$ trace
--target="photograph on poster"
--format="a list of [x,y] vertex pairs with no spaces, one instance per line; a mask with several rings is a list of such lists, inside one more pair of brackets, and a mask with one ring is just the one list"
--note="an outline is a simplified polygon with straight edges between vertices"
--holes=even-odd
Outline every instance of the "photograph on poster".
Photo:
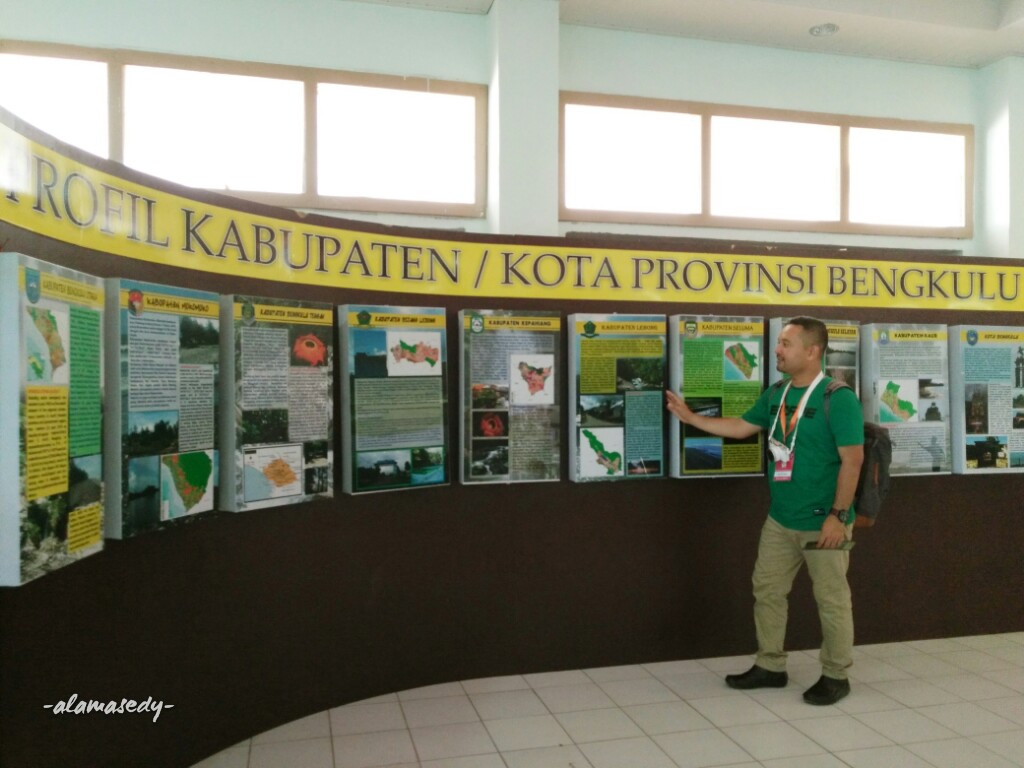
[[386,451],[362,452],[356,455],[356,465],[358,476],[358,487],[362,488],[375,487],[383,487],[395,485],[407,485],[411,482],[412,462],[411,450],[384,450]]
[[1004,469],[1009,468],[1008,440],[1007,436],[987,436],[979,437],[971,436],[966,439],[966,462],[968,467],[972,469],[983,469],[987,468]]
[[500,440],[473,440],[471,449],[472,455],[471,474],[478,477],[493,476],[507,476],[509,472],[509,460],[508,439]]
[[654,390],[661,391],[664,387],[664,360],[658,357],[634,358],[621,357],[616,359],[616,390],[620,392],[646,390]]
[[577,424],[581,426],[595,427],[606,426],[621,426],[625,421],[625,400],[622,394],[616,395],[580,395],[577,417]]

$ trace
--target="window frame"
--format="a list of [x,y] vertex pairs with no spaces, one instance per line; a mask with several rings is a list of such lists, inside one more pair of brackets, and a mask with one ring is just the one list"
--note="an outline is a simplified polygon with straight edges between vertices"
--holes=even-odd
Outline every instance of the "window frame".
[[[487,209],[488,105],[488,88],[485,84],[275,64],[113,49],[100,49],[58,44],[0,40],[0,53],[29,55],[103,62],[108,66],[108,155],[110,160],[124,164],[124,72],[126,66],[154,67],[302,82],[304,91],[304,114],[303,191],[299,193],[256,192],[203,188],[242,199],[289,208],[347,212],[371,212],[469,218],[484,218]],[[456,203],[322,195],[317,192],[317,86],[319,82],[430,93],[441,93],[472,97],[475,105],[474,203]]]
[[[792,231],[863,235],[886,235],[967,239],[974,236],[974,185],[975,151],[973,125],[822,113],[572,91],[561,91],[559,109],[559,220],[563,222],[580,222],[670,225],[674,226]],[[701,154],[701,212],[697,214],[638,213],[626,211],[571,209],[565,205],[565,113],[567,105],[576,105],[677,112],[698,115],[702,118]],[[838,221],[816,221],[750,218],[715,215],[710,214],[711,186],[711,120],[713,116],[732,117],[837,126],[840,130],[840,215]],[[964,137],[964,200],[965,218],[963,226],[939,227],[861,223],[849,221],[850,185],[849,138],[850,128],[878,128],[888,130],[956,135]]]

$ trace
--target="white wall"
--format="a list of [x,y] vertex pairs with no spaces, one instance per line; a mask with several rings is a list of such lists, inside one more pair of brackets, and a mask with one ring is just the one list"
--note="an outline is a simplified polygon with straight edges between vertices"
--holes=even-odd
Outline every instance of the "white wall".
[[[493,201],[486,220],[359,214],[357,218],[407,225],[504,232],[502,221],[513,221],[518,234],[589,231],[916,248],[959,248],[969,255],[1024,255],[1024,234],[1016,234],[1010,223],[1024,216],[1024,176],[1013,171],[1022,166],[1021,117],[1024,112],[1024,75],[1018,61],[978,71],[770,49],[557,24],[557,15],[535,8],[529,16],[535,38],[557,48],[557,72],[544,77],[534,68],[536,84],[517,82],[515,106],[492,108],[492,137],[501,137],[490,167],[509,175],[519,168],[537,168],[539,130],[557,141],[557,111],[549,108],[553,81],[563,89],[835,113],[975,124],[976,128],[976,226],[974,239],[876,237],[792,232],[559,223],[552,188],[557,173],[543,174],[541,192],[516,184],[490,184],[502,199]],[[485,83],[499,89],[499,64],[528,74],[531,66],[515,66],[516,46],[508,41],[524,36],[523,15],[509,10],[518,0],[497,0],[493,16],[424,11],[339,0],[177,0],[173,4],[148,0],[0,0],[0,33],[6,38],[145,50]],[[524,39],[519,56],[536,58],[537,51]],[[550,159],[551,142],[544,141],[539,154]],[[522,112],[533,98],[539,115]],[[524,0],[537,5],[555,0]]]

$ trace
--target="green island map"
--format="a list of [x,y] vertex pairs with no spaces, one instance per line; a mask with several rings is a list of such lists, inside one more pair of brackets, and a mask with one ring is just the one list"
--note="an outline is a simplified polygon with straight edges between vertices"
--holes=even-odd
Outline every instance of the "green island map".
[[622,470],[622,457],[620,453],[616,452],[607,451],[602,442],[589,430],[583,428],[582,433],[587,439],[591,448],[597,455],[597,463],[606,469],[608,475],[612,475]]
[[212,462],[208,454],[202,450],[194,453],[165,456],[161,459],[169,471],[176,490],[184,506],[186,513],[201,501],[206,492],[213,468]]
[[880,399],[889,409],[895,418],[901,421],[909,421],[915,416],[917,412],[912,403],[898,398],[898,394],[901,386],[893,382],[889,381],[886,385]]
[[[47,345],[51,369],[51,373],[65,363],[67,358],[56,320],[52,312],[47,309],[36,307],[25,307],[32,320],[33,324]],[[33,380],[42,380],[46,375],[46,370],[44,362],[36,352],[30,351],[28,355],[28,363]]]
[[404,359],[414,363],[426,362],[432,367],[437,364],[440,357],[439,349],[421,341],[414,344],[409,344],[405,341],[399,340],[399,344],[392,348],[391,351],[395,358],[396,362],[400,362]]
[[736,343],[725,349],[725,357],[736,366],[748,381],[752,376],[754,368],[757,366],[757,356],[751,353],[740,343]]

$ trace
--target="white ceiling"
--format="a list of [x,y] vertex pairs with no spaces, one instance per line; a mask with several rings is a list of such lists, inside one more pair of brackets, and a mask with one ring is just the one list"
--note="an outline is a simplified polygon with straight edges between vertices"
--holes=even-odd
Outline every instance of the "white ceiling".
[[[980,67],[1010,56],[1024,56],[1024,0],[551,0],[559,2],[562,23],[790,49],[965,67]],[[494,0],[358,0],[366,2],[453,12],[487,14]],[[838,25],[840,31],[831,37],[814,37],[808,32],[811,27],[827,23]]]

